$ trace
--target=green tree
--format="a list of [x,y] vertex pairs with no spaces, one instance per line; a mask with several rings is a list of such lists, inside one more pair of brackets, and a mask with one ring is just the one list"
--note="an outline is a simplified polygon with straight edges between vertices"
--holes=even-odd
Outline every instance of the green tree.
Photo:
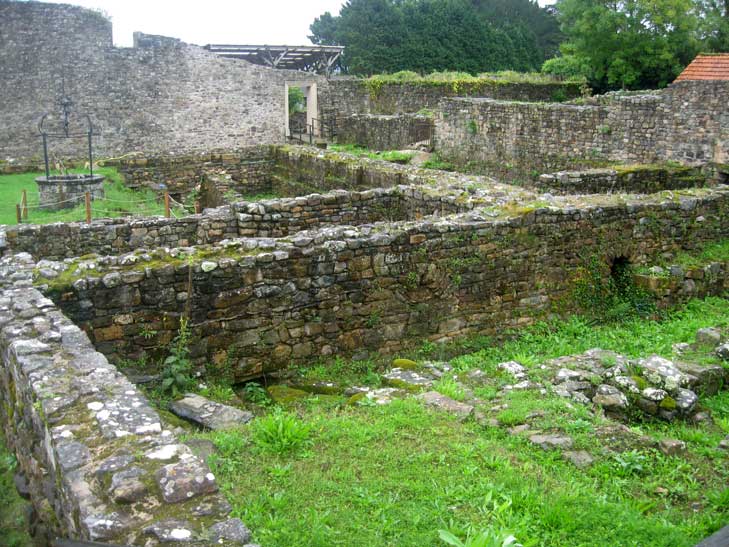
[[568,49],[575,58],[569,62],[589,65],[591,85],[600,90],[615,88],[627,88],[631,89],[661,87],[671,82],[696,53],[699,45],[696,35],[698,23],[693,0],[558,0],[557,7],[563,32],[567,39]]
[[702,50],[709,52],[729,52],[729,0],[696,0],[696,10],[699,17],[699,38],[702,43]]
[[[545,57],[539,45],[540,38],[531,29],[526,18],[511,13],[503,0],[486,0],[479,2],[472,0],[347,0],[337,17],[325,12],[310,25],[311,38],[314,43],[344,45],[346,49],[342,59],[343,68],[352,74],[369,74],[407,70],[423,72],[454,70],[473,73],[503,69],[534,70],[540,67]],[[531,0],[512,0],[516,3],[524,6],[543,17],[545,13]],[[487,4],[500,2],[498,11],[489,12],[485,9]]]

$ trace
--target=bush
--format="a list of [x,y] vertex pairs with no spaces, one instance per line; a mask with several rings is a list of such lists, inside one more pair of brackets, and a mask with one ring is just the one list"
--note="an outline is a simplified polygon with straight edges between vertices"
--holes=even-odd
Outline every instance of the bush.
[[301,421],[293,414],[278,409],[271,414],[254,421],[252,427],[253,443],[262,450],[278,454],[285,454],[294,452],[306,445],[309,441],[311,427]]
[[590,75],[590,69],[586,62],[574,55],[570,54],[558,57],[555,57],[544,62],[542,66],[542,73],[560,77],[567,79],[573,79],[584,80]]
[[289,115],[299,112],[305,112],[305,96],[303,91],[298,87],[288,87],[288,103]]
[[177,397],[192,387],[193,381],[191,376],[192,364],[190,360],[190,351],[189,347],[190,331],[188,325],[188,319],[184,316],[180,321],[180,325],[178,333],[172,344],[170,355],[165,359],[161,373],[161,388],[163,392],[173,397]]

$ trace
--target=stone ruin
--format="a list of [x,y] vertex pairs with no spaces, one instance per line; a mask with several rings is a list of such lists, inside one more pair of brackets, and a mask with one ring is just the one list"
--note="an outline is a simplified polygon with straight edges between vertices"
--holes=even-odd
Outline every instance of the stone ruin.
[[[190,316],[192,356],[202,375],[223,369],[237,382],[285,369],[291,363],[325,357],[396,353],[419,341],[443,342],[471,335],[499,336],[504,330],[580,309],[572,294],[588,257],[595,258],[605,279],[615,263],[646,265],[680,250],[691,250],[729,236],[729,188],[722,183],[726,172],[727,84],[683,85],[644,98],[603,97],[586,104],[559,105],[503,101],[507,98],[438,98],[434,146],[445,158],[464,164],[475,158],[487,165],[511,162],[541,175],[533,184],[512,185],[490,177],[444,172],[356,157],[307,147],[282,145],[283,82],[310,76],[227,62],[174,40],[156,39],[153,47],[119,51],[111,47],[108,23],[75,8],[0,2],[10,28],[21,29],[25,9],[87,22],[96,39],[66,48],[90,60],[89,97],[119,83],[115,108],[103,109],[109,131],[100,142],[103,153],[145,151],[106,162],[118,168],[129,186],[166,185],[175,198],[197,193],[207,209],[178,219],[98,220],[94,222],[0,227],[0,347],[0,422],[20,464],[34,509],[34,534],[40,538],[61,536],[121,544],[249,545],[250,533],[231,511],[207,465],[184,443],[113,363],[148,355],[152,364],[176,334],[182,316]],[[640,376],[620,356],[589,353],[549,365],[556,371],[550,388],[576,401],[593,402],[614,413],[626,411],[628,396],[645,412],[669,419],[695,416],[694,381],[708,381],[705,371],[683,371],[654,357],[644,360]],[[673,303],[692,295],[721,293],[728,287],[727,264],[711,264],[711,277],[683,271],[665,282],[644,281],[663,302]],[[361,84],[319,80],[324,93],[319,106],[369,116],[377,98],[340,91]],[[212,119],[205,99],[218,92],[194,80],[194,73],[218,74],[231,93]],[[681,160],[683,166],[583,169],[595,157],[626,162]],[[148,82],[151,94],[140,99],[114,77],[138,82],[148,62],[159,68],[159,81]],[[177,134],[165,133],[172,104],[198,96]],[[26,109],[1,114],[10,121],[13,153],[22,158],[25,142],[18,129]],[[389,107],[410,109],[434,98],[393,94]],[[183,406],[208,417],[223,416],[206,402],[186,398]],[[30,156],[3,166],[5,172],[20,172],[35,164]],[[530,380],[525,371],[506,363],[516,388]],[[244,197],[261,192],[288,197],[251,202]],[[129,134],[109,112],[129,113]],[[424,394],[427,405],[449,405],[438,394]],[[347,97],[367,104],[368,112],[352,112]],[[152,113],[162,126],[147,126],[143,117]],[[251,417],[235,415],[229,419],[242,424]],[[168,86],[175,97],[154,94]],[[111,74],[111,83],[95,78],[101,73]],[[451,406],[453,412],[471,413],[473,409]],[[537,438],[533,442],[550,444],[560,440]],[[54,37],[32,35],[42,44]],[[128,110],[141,99],[137,114]]]

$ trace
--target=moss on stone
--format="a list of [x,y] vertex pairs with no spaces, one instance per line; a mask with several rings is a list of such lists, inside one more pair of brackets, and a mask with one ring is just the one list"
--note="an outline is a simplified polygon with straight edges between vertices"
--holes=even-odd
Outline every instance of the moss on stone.
[[677,408],[677,404],[675,399],[669,396],[667,396],[660,402],[659,407],[662,409],[671,411],[676,409]]

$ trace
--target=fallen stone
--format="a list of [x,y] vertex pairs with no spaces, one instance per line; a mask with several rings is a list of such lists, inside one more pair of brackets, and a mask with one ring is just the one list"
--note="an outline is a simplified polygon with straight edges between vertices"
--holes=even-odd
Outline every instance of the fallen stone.
[[674,439],[661,439],[659,442],[659,449],[664,455],[671,456],[675,456],[680,455],[686,452],[686,443],[682,441]]
[[233,544],[244,545],[250,540],[251,534],[249,530],[239,518],[232,518],[225,521],[212,525],[208,532],[210,540],[214,543],[232,542]]
[[156,478],[162,492],[163,498],[167,503],[178,503],[192,498],[198,495],[217,492],[218,488],[214,476],[207,467],[194,457],[190,456],[177,463],[166,465],[157,471]]
[[68,471],[79,468],[88,462],[90,458],[90,453],[88,448],[84,445],[75,441],[60,443],[56,448],[58,462],[64,471]]
[[563,451],[563,457],[577,467],[581,469],[585,468],[589,466],[593,463],[594,459],[591,454],[585,451]]
[[421,394],[419,397],[426,403],[424,404],[455,415],[462,419],[466,418],[472,414],[474,410],[473,406],[452,399],[438,392],[432,391]]
[[691,390],[680,388],[675,396],[676,408],[684,414],[689,414],[695,407],[698,401],[698,395]]
[[627,398],[618,388],[606,384],[602,384],[597,389],[596,395],[593,397],[592,401],[609,411],[621,411],[626,409],[629,405]]
[[383,375],[383,382],[390,387],[411,390],[417,390],[430,387],[433,385],[434,380],[433,376],[421,374],[416,371],[407,369],[396,368]]
[[654,402],[659,403],[669,395],[665,390],[654,388],[645,388],[641,393],[642,397],[650,401]]
[[721,441],[720,442],[718,446],[719,449],[728,450],[729,450],[729,436]]
[[725,384],[729,379],[729,371],[720,365],[704,365],[696,363],[679,363],[675,366],[690,377],[688,387],[705,395],[715,395]]
[[233,407],[212,401],[196,394],[188,393],[184,398],[170,403],[169,410],[178,416],[189,420],[204,427],[214,430],[226,429],[242,425],[248,422],[253,418],[253,414]]
[[673,362],[656,355],[654,355],[648,358],[639,360],[638,364],[642,367],[644,376],[647,381],[654,386],[664,389],[670,393],[675,393],[678,388],[689,385],[689,377],[678,369]]
[[389,387],[391,388],[381,388],[370,391],[364,394],[367,399],[377,404],[382,405],[390,404],[395,398],[402,398],[407,395],[407,392],[399,389]]
[[716,355],[720,358],[724,360],[729,360],[729,343],[725,343],[723,344],[718,346],[715,350]]
[[516,361],[507,361],[509,362],[504,362],[497,365],[497,369],[505,371],[510,374],[517,379],[522,379],[526,377],[526,368],[522,365]]
[[194,539],[192,529],[189,523],[183,520],[170,518],[152,524],[144,529],[145,534],[154,537],[162,543],[187,542],[192,542]]
[[552,434],[542,435],[544,434],[536,434],[529,437],[530,442],[539,446],[544,450],[559,449],[568,449],[573,447],[573,440],[567,436]]
[[695,339],[697,345],[701,345],[714,347],[721,342],[721,333],[718,329],[714,328],[702,328],[697,331]]

